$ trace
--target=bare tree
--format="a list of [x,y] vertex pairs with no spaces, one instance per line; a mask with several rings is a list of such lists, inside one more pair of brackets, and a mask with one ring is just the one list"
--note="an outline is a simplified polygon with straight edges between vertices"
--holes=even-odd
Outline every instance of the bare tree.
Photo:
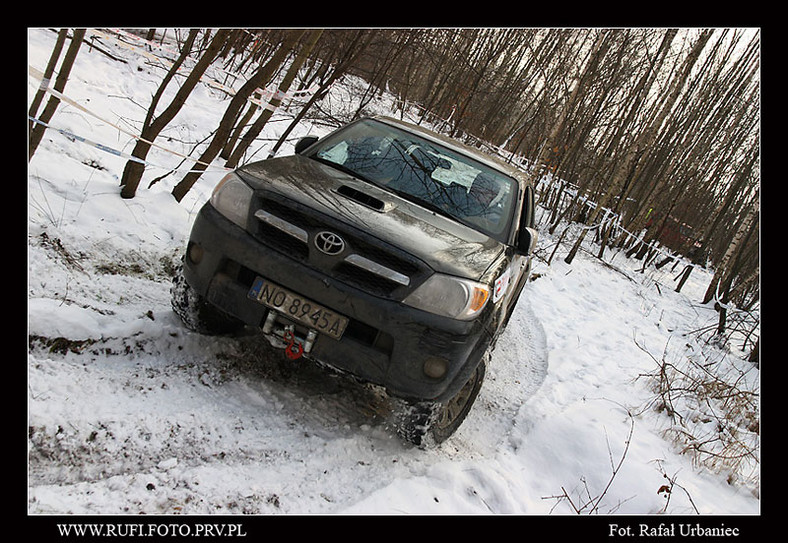
[[544,167],[548,162],[548,158],[557,144],[559,135],[564,128],[567,118],[575,108],[585,84],[589,82],[590,74],[597,70],[600,62],[608,51],[610,34],[606,31],[599,31],[594,39],[587,61],[583,63],[583,69],[574,76],[574,80],[568,98],[558,113],[547,138],[535,162],[536,167],[531,169],[529,175],[534,181],[541,177]]
[[[44,72],[41,85],[35,95],[28,112],[29,117],[36,118],[40,106],[46,93],[45,84],[50,81],[54,72],[65,42],[68,37],[68,29],[65,28],[60,30],[54,47]],[[30,121],[29,130],[32,131],[35,125],[35,121]]]
[[180,55],[172,65],[159,86],[152,100],[142,127],[141,133],[131,154],[135,159],[127,161],[121,180],[121,197],[126,198],[134,198],[145,168],[145,160],[153,142],[162,131],[183,107],[188,97],[196,86],[207,69],[213,62],[221,50],[230,34],[229,30],[219,30],[214,36],[209,46],[198,61],[178,90],[171,103],[156,117],[155,111],[166,88],[190,54],[193,45],[199,33],[198,29],[191,29],[181,49]]
[[[672,80],[670,90],[658,106],[659,108],[653,118],[637,136],[627,150],[620,164],[617,168],[606,191],[593,211],[590,221],[594,222],[603,209],[620,190],[635,167],[645,154],[649,153],[650,148],[656,140],[660,129],[677,101],[684,86],[688,80],[690,73],[712,33],[712,30],[705,30],[700,35],[685,60],[681,69]],[[571,263],[578,251],[588,230],[583,230],[578,237],[565,260],[566,263]]]
[[729,292],[738,267],[741,263],[741,257],[735,258],[742,253],[747,238],[752,235],[757,225],[757,220],[759,209],[759,196],[757,193],[747,213],[738,226],[735,234],[732,238],[722,259],[718,265],[715,273],[707,289],[704,299],[704,304],[714,299],[722,304],[726,303],[729,296]]
[[322,30],[311,30],[309,34],[307,41],[300,49],[298,54],[289,67],[287,72],[277,88],[277,93],[272,98],[269,103],[269,107],[263,108],[257,119],[247,131],[230,155],[225,166],[229,168],[233,168],[237,166],[241,158],[253,141],[260,133],[270,118],[273,113],[273,110],[279,106],[282,100],[282,96],[288,91],[298,72],[320,37]]
[[173,189],[172,193],[176,200],[180,202],[212,161],[218,156],[232,132],[233,128],[243,106],[255,90],[269,82],[271,78],[290,53],[293,47],[305,31],[287,31],[283,42],[274,54],[265,64],[260,66],[232,98],[209,145],[203,152],[194,167]]
[[361,30],[355,32],[351,37],[348,45],[339,52],[339,56],[335,57],[336,63],[330,70],[326,77],[320,84],[318,89],[301,109],[294,119],[281,135],[279,139],[268,154],[268,158],[274,156],[278,151],[287,139],[292,131],[310,110],[310,109],[318,100],[322,99],[336,80],[347,72],[352,63],[373,37],[371,32]]
[[[55,91],[62,93],[65,87],[85,34],[85,29],[74,29],[71,41],[59,70],[54,86]],[[45,124],[34,123],[30,128],[29,141],[29,160],[32,158],[46,130]],[[49,99],[39,118],[42,123],[48,123],[53,116],[60,102],[59,97],[52,95]],[[55,64],[60,52],[64,35],[62,30],[48,64],[52,65]]]

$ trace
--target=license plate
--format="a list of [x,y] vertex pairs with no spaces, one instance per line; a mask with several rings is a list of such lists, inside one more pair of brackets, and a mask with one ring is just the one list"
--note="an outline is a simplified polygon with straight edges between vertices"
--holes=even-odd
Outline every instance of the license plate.
[[317,330],[335,339],[340,339],[348,323],[348,319],[312,301],[257,276],[248,294],[249,298],[253,299],[295,321],[306,326]]

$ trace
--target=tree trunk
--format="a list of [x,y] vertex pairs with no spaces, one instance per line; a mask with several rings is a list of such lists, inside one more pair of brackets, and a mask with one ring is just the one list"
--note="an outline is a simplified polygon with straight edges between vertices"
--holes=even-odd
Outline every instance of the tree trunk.
[[704,305],[719,295],[720,286],[724,294],[726,294],[735,273],[731,265],[733,258],[739,251],[743,241],[750,233],[758,213],[758,199],[756,196],[756,203],[753,203],[746,216],[740,225],[732,239],[708,287],[703,300]]
[[[69,31],[64,28],[59,31],[57,39],[49,60],[44,72],[42,81],[40,87],[33,100],[29,109],[28,115],[32,118],[36,118],[39,107],[46,93],[46,87],[53,74]],[[30,120],[29,130],[32,131],[35,126],[35,122]]]
[[528,175],[531,182],[536,184],[541,176],[548,158],[551,153],[557,139],[563,129],[567,118],[577,103],[587,73],[597,67],[599,62],[607,50],[603,45],[606,37],[606,31],[600,31],[594,41],[589,58],[582,70],[575,77],[574,85],[566,101],[552,125],[551,130],[535,162],[535,168],[531,168]]
[[129,160],[126,164],[121,180],[121,197],[126,198],[134,198],[145,169],[144,162],[153,142],[161,132],[179,112],[207,69],[213,62],[221,50],[230,33],[226,30],[219,30],[213,38],[208,48],[201,57],[179,89],[170,104],[158,117],[154,118],[156,107],[166,87],[189,54],[193,43],[198,34],[198,30],[192,30],[182,48],[181,54],[169,71],[160,85],[154,97],[150,106],[138,140],[131,154],[138,160]]
[[[71,43],[68,48],[60,68],[54,87],[57,92],[62,93],[66,84],[86,31],[83,29],[74,29]],[[35,124],[30,131],[29,144],[29,156],[28,160],[32,159],[35,152],[43,137],[46,127],[41,124]],[[39,119],[42,123],[48,123],[53,116],[60,102],[60,99],[51,95]]]
[[272,158],[284,143],[289,135],[307,113],[313,104],[325,94],[336,79],[343,75],[357,55],[362,51],[372,38],[373,34],[368,33],[364,42],[361,41],[364,36],[365,32],[360,30],[349,46],[347,56],[339,62],[327,79],[321,83],[320,87],[305,105],[283,133],[268,155],[268,158]]
[[[273,97],[269,103],[274,109],[278,107],[282,100],[281,96],[288,91],[299,70],[317,42],[323,30],[313,30],[307,42],[301,49],[289,68],[283,80],[278,87],[277,95]],[[259,117],[244,135],[240,142],[230,156],[225,166],[229,168],[235,168],[243,155],[254,140],[258,136],[273,113],[273,110],[269,108],[264,108]]]
[[254,91],[268,82],[285,59],[305,31],[290,31],[285,40],[266,64],[258,69],[233,97],[224,114],[219,126],[210,143],[191,172],[187,173],[185,177],[174,187],[172,194],[179,203],[200,177],[209,163],[215,159],[224,146],[230,134],[243,106]]

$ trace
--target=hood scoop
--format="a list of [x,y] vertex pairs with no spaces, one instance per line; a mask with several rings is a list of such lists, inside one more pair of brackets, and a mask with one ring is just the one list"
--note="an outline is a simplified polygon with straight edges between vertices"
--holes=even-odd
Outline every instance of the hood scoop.
[[367,193],[346,185],[342,185],[336,189],[337,193],[360,204],[365,206],[378,212],[384,213],[389,211],[395,206]]

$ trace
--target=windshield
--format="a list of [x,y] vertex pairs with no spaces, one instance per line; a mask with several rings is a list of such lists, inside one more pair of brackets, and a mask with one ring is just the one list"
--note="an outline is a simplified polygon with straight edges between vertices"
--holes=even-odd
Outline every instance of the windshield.
[[348,126],[318,143],[310,152],[311,156],[348,172],[355,176],[385,188],[427,208],[445,215],[503,241],[506,237],[517,192],[516,180],[462,154],[421,138],[416,135],[373,120],[366,120]]

